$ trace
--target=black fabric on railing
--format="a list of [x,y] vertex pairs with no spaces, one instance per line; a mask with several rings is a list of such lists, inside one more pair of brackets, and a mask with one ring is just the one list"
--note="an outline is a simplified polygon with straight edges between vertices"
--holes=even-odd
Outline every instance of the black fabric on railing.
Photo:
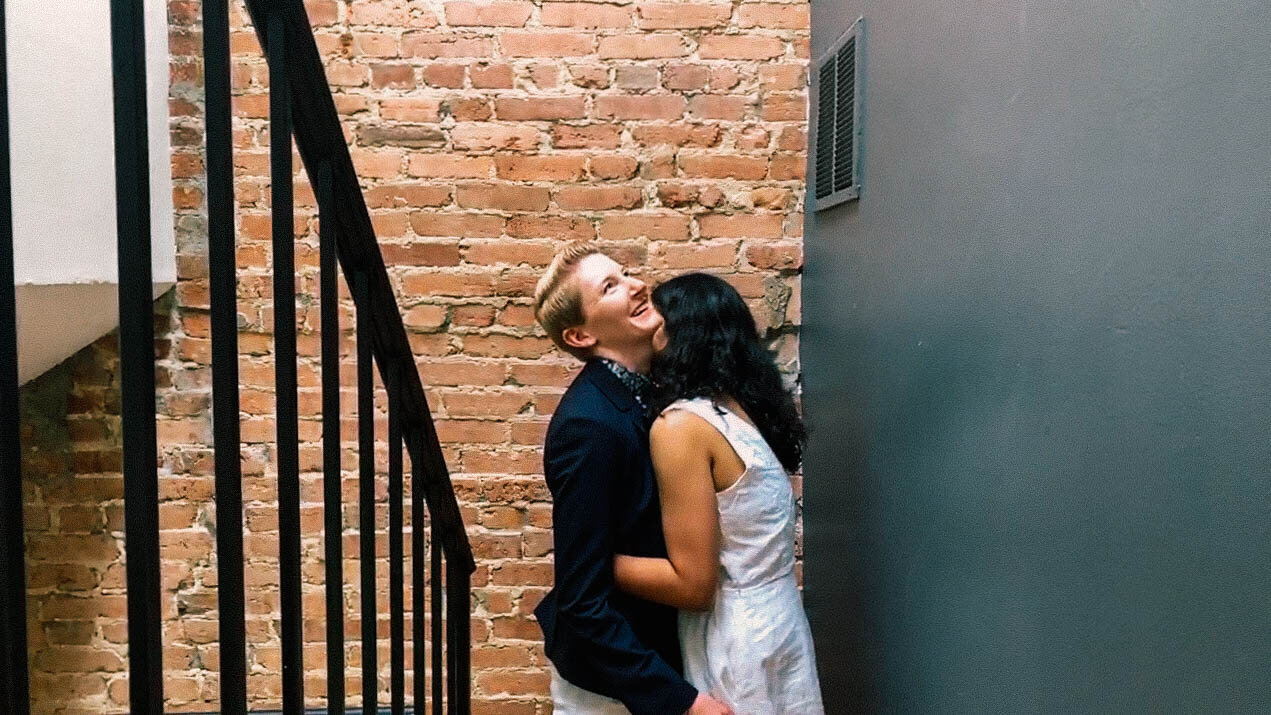
[[203,7],[209,283],[213,389],[212,396],[216,498],[220,706],[222,712],[238,715],[246,712],[246,661],[245,638],[242,492],[240,456],[239,387],[236,292],[236,252],[233,180],[229,25],[227,0],[204,0]]
[[127,592],[130,712],[144,714],[161,713],[163,703],[156,432],[155,399],[153,296],[149,178],[143,9],[141,0],[111,0],[111,20],[119,301],[119,330]]
[[27,660],[26,599],[19,410],[19,382],[16,331],[16,303],[10,162],[5,3],[0,0],[0,573],[7,574],[0,586],[0,712],[23,714],[29,711],[29,690]]

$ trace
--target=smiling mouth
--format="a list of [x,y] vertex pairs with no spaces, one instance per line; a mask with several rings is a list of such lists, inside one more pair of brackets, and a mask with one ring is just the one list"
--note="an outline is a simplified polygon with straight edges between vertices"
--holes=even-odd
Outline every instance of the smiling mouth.
[[631,312],[631,317],[638,317],[648,311],[649,306],[649,302],[646,300],[640,303],[635,310]]

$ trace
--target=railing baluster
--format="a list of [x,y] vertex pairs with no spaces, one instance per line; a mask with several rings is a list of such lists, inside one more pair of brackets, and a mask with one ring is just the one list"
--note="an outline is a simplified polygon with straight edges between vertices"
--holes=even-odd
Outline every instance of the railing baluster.
[[359,459],[359,533],[361,584],[362,662],[363,713],[376,712],[378,685],[376,583],[375,573],[374,428],[372,366],[373,361],[369,304],[369,290],[365,273],[358,272],[355,277],[355,293],[358,393]]
[[161,713],[163,700],[158,515],[153,300],[145,66],[145,42],[142,0],[111,0],[119,302],[119,328],[128,622],[130,711],[137,714]]
[[342,543],[343,528],[340,406],[339,335],[336,239],[336,227],[331,189],[331,168],[329,162],[322,162],[317,175],[316,193],[320,214],[320,272],[321,376],[323,396],[323,446],[327,669],[327,711],[333,715],[343,715],[345,707],[344,658],[344,621]]
[[236,291],[236,269],[232,149],[229,25],[227,0],[204,0],[203,9],[206,116],[206,160],[209,244],[208,249],[212,348],[213,424],[216,490],[219,645],[221,712],[236,714],[246,713],[246,690],[243,541]]
[[423,481],[422,463],[417,453],[411,452],[412,480],[411,488],[412,558],[412,635],[413,709],[415,713],[422,713],[426,704],[426,658],[425,560],[426,556]]
[[29,712],[26,621],[26,596],[19,412],[19,382],[16,330],[16,302],[10,161],[5,3],[0,0],[0,573],[8,574],[0,585],[0,712],[20,714]]
[[449,692],[449,713],[468,713],[470,696],[469,679],[470,641],[469,589],[470,573],[457,559],[447,559],[446,587],[448,668],[447,681]]
[[443,602],[442,543],[440,537],[440,530],[430,508],[429,517],[432,529],[430,548],[431,567],[430,571],[431,607],[431,654],[432,666],[430,675],[432,680],[433,710],[434,715],[441,715],[443,711],[443,688],[445,684],[443,666],[443,629],[444,625]]
[[284,18],[280,8],[275,5],[268,17],[270,97],[271,193],[273,244],[274,334],[275,350],[279,555],[282,634],[282,676],[283,708],[285,713],[301,713],[304,707],[301,599],[297,374],[291,119]]
[[403,546],[403,462],[400,420],[400,384],[399,367],[395,363],[388,370],[389,379],[387,385],[389,413],[388,417],[389,471],[388,497],[389,501],[389,568],[391,656],[390,704],[393,715],[402,715],[404,711],[404,619]]

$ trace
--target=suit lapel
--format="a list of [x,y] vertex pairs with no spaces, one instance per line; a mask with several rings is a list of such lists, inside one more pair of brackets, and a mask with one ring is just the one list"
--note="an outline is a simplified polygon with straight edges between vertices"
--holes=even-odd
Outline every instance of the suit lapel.
[[616,408],[623,412],[630,412],[635,404],[635,400],[629,389],[598,359],[592,359],[588,361],[582,373],[582,377],[586,378],[596,386]]

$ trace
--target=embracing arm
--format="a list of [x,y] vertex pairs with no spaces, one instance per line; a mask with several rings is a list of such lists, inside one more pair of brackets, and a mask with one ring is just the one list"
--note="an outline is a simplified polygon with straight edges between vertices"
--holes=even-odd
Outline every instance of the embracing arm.
[[614,566],[616,583],[623,590],[645,599],[687,610],[706,610],[712,606],[718,581],[720,533],[711,455],[708,447],[714,429],[698,417],[686,412],[673,410],[658,418],[650,430],[651,454],[658,481],[663,527],[668,554],[667,559],[617,555]]
[[667,663],[638,639],[626,618],[609,603],[613,588],[612,561],[615,540],[613,516],[617,503],[616,489],[629,455],[623,442],[610,426],[593,420],[571,419],[550,434],[544,469],[553,494],[556,611],[553,636],[574,654],[556,665],[565,678],[584,688],[622,701],[634,714],[681,713],[689,709],[698,693]]

